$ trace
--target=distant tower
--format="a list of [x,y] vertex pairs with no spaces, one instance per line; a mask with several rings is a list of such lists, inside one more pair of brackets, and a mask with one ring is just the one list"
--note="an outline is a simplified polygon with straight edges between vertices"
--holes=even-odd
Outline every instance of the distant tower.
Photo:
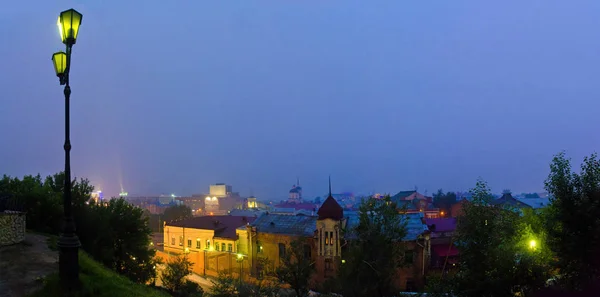
[[340,231],[342,227],[343,215],[343,209],[332,196],[331,191],[331,181],[329,177],[329,194],[327,198],[318,210],[317,228],[316,233],[318,240],[318,251],[316,265],[318,276],[324,279],[334,276],[338,266],[341,262],[341,258]]
[[292,188],[289,192],[288,202],[291,203],[301,203],[302,201],[302,189],[300,186],[299,182],[299,178],[297,178],[297,184],[292,186]]

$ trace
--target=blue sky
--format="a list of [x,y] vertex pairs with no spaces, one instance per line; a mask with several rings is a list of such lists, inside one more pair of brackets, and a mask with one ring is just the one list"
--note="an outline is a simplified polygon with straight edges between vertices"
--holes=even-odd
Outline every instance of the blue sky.
[[153,1],[87,1],[34,1],[6,4],[0,12],[1,37],[0,54],[5,59],[0,76],[1,97],[0,124],[4,127],[0,149],[0,172],[15,176],[40,173],[45,176],[63,169],[63,97],[49,57],[62,48],[55,23],[59,12],[72,7],[84,14],[79,39],[74,48],[72,67],[72,166],[74,175],[87,178],[109,195],[118,193],[122,184],[129,193],[146,194],[174,193],[182,195],[207,191],[210,183],[227,182],[244,195],[254,194],[260,198],[282,199],[299,175],[306,197],[312,198],[327,192],[327,176],[331,174],[334,191],[392,192],[419,187],[419,191],[464,190],[472,187],[479,176],[488,181],[493,190],[542,191],[552,155],[564,149],[576,164],[599,147],[600,107],[600,41],[598,37],[600,1],[589,1],[375,1]]

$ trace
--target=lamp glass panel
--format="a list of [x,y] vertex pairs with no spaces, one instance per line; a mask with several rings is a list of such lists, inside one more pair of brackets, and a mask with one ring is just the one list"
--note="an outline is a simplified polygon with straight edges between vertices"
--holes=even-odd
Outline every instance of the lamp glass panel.
[[63,42],[66,42],[68,40],[73,40],[73,44],[78,36],[78,32],[82,19],[82,15],[78,12],[73,9],[69,9],[69,10],[62,12],[59,19],[61,30],[61,37]]
[[66,67],[66,53],[62,52],[58,52],[54,54],[53,54],[52,58],[55,70],[56,75],[61,75],[65,73]]

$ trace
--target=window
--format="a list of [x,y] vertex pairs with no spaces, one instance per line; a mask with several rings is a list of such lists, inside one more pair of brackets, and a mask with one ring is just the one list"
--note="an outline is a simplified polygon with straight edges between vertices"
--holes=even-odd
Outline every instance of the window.
[[183,240],[184,240],[183,236],[180,236],[179,239],[179,246],[183,246]]
[[226,244],[225,243],[221,243],[221,251],[225,251],[226,249]]
[[232,252],[232,244],[231,243],[227,245],[227,250],[228,252]]
[[285,257],[286,252],[285,248],[285,244],[281,243],[278,244],[279,250],[279,255],[280,259]]
[[311,246],[307,244],[306,243],[303,247],[304,257],[305,260],[307,260],[311,259]]
[[210,249],[210,240],[206,240],[205,250],[206,249]]
[[201,247],[201,240],[198,238],[196,241],[196,249],[200,249]]
[[413,264],[414,254],[413,250],[409,250],[405,251],[404,263],[408,265],[409,265]]
[[325,231],[325,245],[328,245],[329,243],[329,232]]
[[175,237],[172,237],[171,240],[171,245],[175,245]]
[[331,259],[325,259],[325,270],[328,271],[332,270],[333,269],[332,264],[332,263]]
[[334,245],[333,234],[333,232],[328,233],[330,234],[330,239],[329,241],[330,245]]
[[217,242],[215,242],[215,247],[216,251],[220,251],[220,244]]
[[190,239],[188,239],[187,243],[187,247],[190,248],[191,248],[192,244],[192,240]]

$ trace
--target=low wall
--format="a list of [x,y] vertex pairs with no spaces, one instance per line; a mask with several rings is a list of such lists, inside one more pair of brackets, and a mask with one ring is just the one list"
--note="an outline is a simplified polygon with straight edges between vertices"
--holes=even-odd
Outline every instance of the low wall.
[[25,238],[26,224],[26,214],[22,212],[5,211],[0,213],[0,246],[10,245],[22,242]]

